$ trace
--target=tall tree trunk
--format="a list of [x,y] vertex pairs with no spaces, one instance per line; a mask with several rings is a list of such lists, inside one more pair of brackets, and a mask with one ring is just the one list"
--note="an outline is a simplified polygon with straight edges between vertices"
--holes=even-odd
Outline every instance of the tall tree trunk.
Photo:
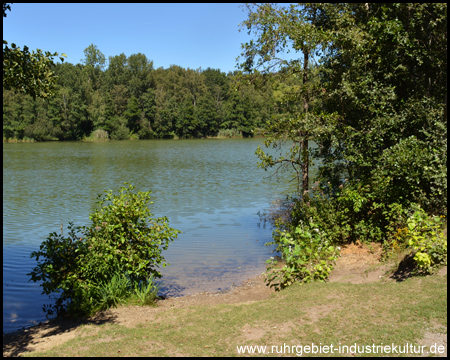
[[[300,153],[302,158],[301,164],[302,176],[302,185],[303,195],[304,197],[309,189],[309,163],[308,140],[306,131],[301,132],[302,138],[300,147],[301,151]],[[308,81],[308,72],[309,50],[303,50],[304,55],[303,78],[303,84],[305,88]],[[303,99],[304,99],[304,108],[305,118],[308,117],[309,104],[309,100],[308,91],[305,91]]]
[[[304,198],[307,196],[309,188],[309,161],[308,138],[309,133],[303,130],[301,138],[301,154],[302,186],[303,192],[302,197]],[[305,124],[307,120],[309,108],[309,93],[307,88],[308,80],[308,67],[309,63],[310,49],[307,44],[304,44],[303,53],[304,57],[303,70],[304,104],[304,108]],[[313,25],[315,24],[317,9],[313,3],[313,12],[311,21]]]

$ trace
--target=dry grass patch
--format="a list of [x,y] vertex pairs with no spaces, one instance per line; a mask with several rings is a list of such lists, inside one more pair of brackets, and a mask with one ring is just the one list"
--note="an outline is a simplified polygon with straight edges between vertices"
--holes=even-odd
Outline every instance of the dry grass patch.
[[258,341],[262,339],[266,334],[268,330],[269,325],[266,323],[267,324],[263,324],[255,325],[251,326],[247,324],[244,325],[242,329],[243,334],[242,336],[244,341]]

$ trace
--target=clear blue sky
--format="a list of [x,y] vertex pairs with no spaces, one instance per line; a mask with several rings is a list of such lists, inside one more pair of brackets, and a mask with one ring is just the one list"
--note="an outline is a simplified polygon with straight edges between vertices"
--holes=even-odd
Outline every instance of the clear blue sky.
[[127,56],[141,52],[154,62],[154,68],[162,67],[167,68],[173,64],[192,69],[212,67],[226,72],[235,70],[236,58],[240,53],[242,43],[250,40],[246,30],[239,32],[239,25],[248,15],[239,4],[183,4],[90,4],[12,3],[11,10],[3,20],[3,37],[9,44],[14,43],[22,48],[26,45],[32,50],[38,48],[42,50],[67,54],[66,62],[77,64],[84,58],[84,49],[93,43],[106,57],[118,55],[123,52]]

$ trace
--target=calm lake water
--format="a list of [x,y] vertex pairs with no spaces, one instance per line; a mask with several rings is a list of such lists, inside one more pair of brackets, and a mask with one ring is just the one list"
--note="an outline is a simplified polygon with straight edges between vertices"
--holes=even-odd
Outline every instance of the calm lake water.
[[271,229],[258,226],[259,219],[257,212],[268,208],[271,202],[289,191],[294,184],[266,177],[271,174],[257,167],[257,157],[253,154],[263,139],[168,140],[99,142],[60,142],[3,144],[3,332],[11,331],[46,319],[41,307],[50,300],[42,294],[40,284],[30,282],[27,275],[37,263],[29,256],[52,231],[59,232],[63,222],[65,235],[69,220],[78,225],[87,225],[98,194],[108,189],[116,190],[126,181],[131,182],[141,191],[151,190],[154,203],[150,208],[155,216],[168,216],[170,226],[183,231],[163,254],[171,266],[162,269],[161,295],[177,296],[206,291],[224,290],[249,278],[261,274],[265,269],[265,262],[272,254],[272,248],[263,245],[271,239]]

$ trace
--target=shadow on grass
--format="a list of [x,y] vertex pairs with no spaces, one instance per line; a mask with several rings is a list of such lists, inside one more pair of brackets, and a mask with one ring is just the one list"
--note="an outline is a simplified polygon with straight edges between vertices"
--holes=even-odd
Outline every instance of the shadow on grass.
[[107,311],[103,311],[90,318],[81,318],[76,320],[68,318],[60,318],[52,319],[48,321],[34,326],[9,333],[3,333],[3,357],[7,356],[16,357],[28,352],[34,351],[33,346],[38,343],[47,341],[45,339],[53,336],[71,332],[80,326],[89,324],[100,325],[107,323],[114,323],[117,317],[117,316],[111,314]]
[[[37,344],[43,344],[49,338],[56,335],[68,334],[75,330],[80,326],[85,325],[100,325],[108,323],[115,323],[118,317],[112,314],[109,310],[104,310],[91,317],[74,319],[69,317],[65,317],[53,318],[45,322],[40,323],[36,325],[12,332],[3,333],[3,357],[7,356],[16,357],[34,351]],[[161,301],[176,294],[180,293],[184,290],[183,286],[164,282],[161,287],[164,291],[160,290],[157,299]]]
[[416,269],[416,265],[413,259],[415,255],[411,254],[407,254],[400,263],[397,270],[389,277],[399,282],[403,281],[414,276],[412,272]]

